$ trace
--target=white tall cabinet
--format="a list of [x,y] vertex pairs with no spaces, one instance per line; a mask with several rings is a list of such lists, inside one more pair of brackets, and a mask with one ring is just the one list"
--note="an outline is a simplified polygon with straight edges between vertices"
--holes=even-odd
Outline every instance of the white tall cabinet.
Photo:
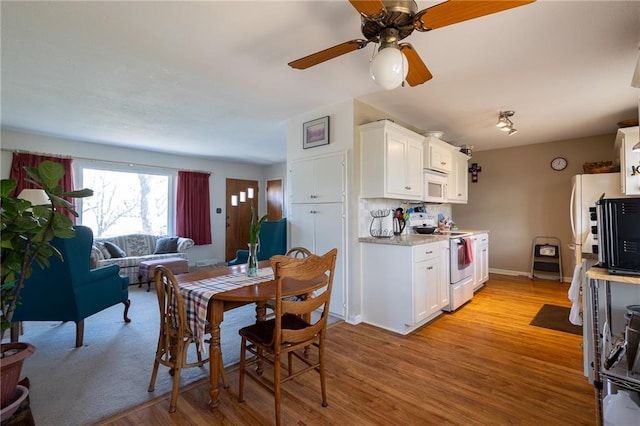
[[292,162],[289,169],[289,179],[291,203],[288,218],[290,247],[302,246],[317,254],[323,254],[335,247],[338,251],[330,308],[332,314],[344,318],[346,313],[346,271],[345,267],[346,251],[346,208],[345,199],[346,157],[345,152],[309,158]]

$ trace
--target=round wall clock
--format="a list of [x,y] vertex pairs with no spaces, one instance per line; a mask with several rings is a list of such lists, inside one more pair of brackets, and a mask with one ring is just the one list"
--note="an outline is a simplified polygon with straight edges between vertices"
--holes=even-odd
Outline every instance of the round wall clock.
[[558,171],[560,171],[566,168],[568,164],[566,158],[562,157],[557,157],[552,160],[550,164],[552,169]]

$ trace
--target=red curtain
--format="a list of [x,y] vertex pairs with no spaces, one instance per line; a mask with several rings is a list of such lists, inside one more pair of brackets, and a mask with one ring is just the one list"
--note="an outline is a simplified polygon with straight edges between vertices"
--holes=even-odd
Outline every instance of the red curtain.
[[[46,160],[59,163],[64,167],[65,173],[60,183],[65,191],[74,191],[73,181],[72,162],[72,158],[64,158],[26,153],[14,153],[10,173],[10,178],[15,180],[17,184],[14,194],[16,196],[25,188],[29,189],[34,188],[34,185],[27,181],[28,175],[24,168],[27,167],[36,167],[42,162]],[[65,214],[76,224],[75,216],[69,212]],[[74,199],[70,198],[64,198],[68,201],[75,207]]]
[[176,231],[178,236],[187,237],[193,239],[196,245],[211,244],[210,206],[209,189],[209,173],[178,171],[177,190],[176,225]]

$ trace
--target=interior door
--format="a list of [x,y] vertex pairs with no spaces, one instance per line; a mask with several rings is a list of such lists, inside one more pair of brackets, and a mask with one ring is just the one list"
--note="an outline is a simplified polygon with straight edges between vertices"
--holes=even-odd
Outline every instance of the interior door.
[[[250,208],[252,201],[257,212],[259,208],[259,194],[258,181],[252,180],[232,179],[226,178],[226,225],[225,262],[235,258],[237,249],[247,249],[247,245],[249,241],[250,215]],[[232,205],[232,196],[237,197],[237,206]],[[253,195],[253,199],[247,198],[250,194],[249,188],[252,188]],[[241,201],[241,192],[244,192],[244,201]]]
[[283,216],[283,183],[282,179],[271,179],[266,182],[267,211],[269,221],[273,221],[281,219]]

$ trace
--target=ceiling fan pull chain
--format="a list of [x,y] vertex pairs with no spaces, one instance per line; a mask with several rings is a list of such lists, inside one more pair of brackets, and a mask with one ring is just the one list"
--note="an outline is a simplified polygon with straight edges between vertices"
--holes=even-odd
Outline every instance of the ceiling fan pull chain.
[[370,58],[369,61],[371,63],[375,55],[378,50],[378,42],[374,42],[373,45],[374,47]]

